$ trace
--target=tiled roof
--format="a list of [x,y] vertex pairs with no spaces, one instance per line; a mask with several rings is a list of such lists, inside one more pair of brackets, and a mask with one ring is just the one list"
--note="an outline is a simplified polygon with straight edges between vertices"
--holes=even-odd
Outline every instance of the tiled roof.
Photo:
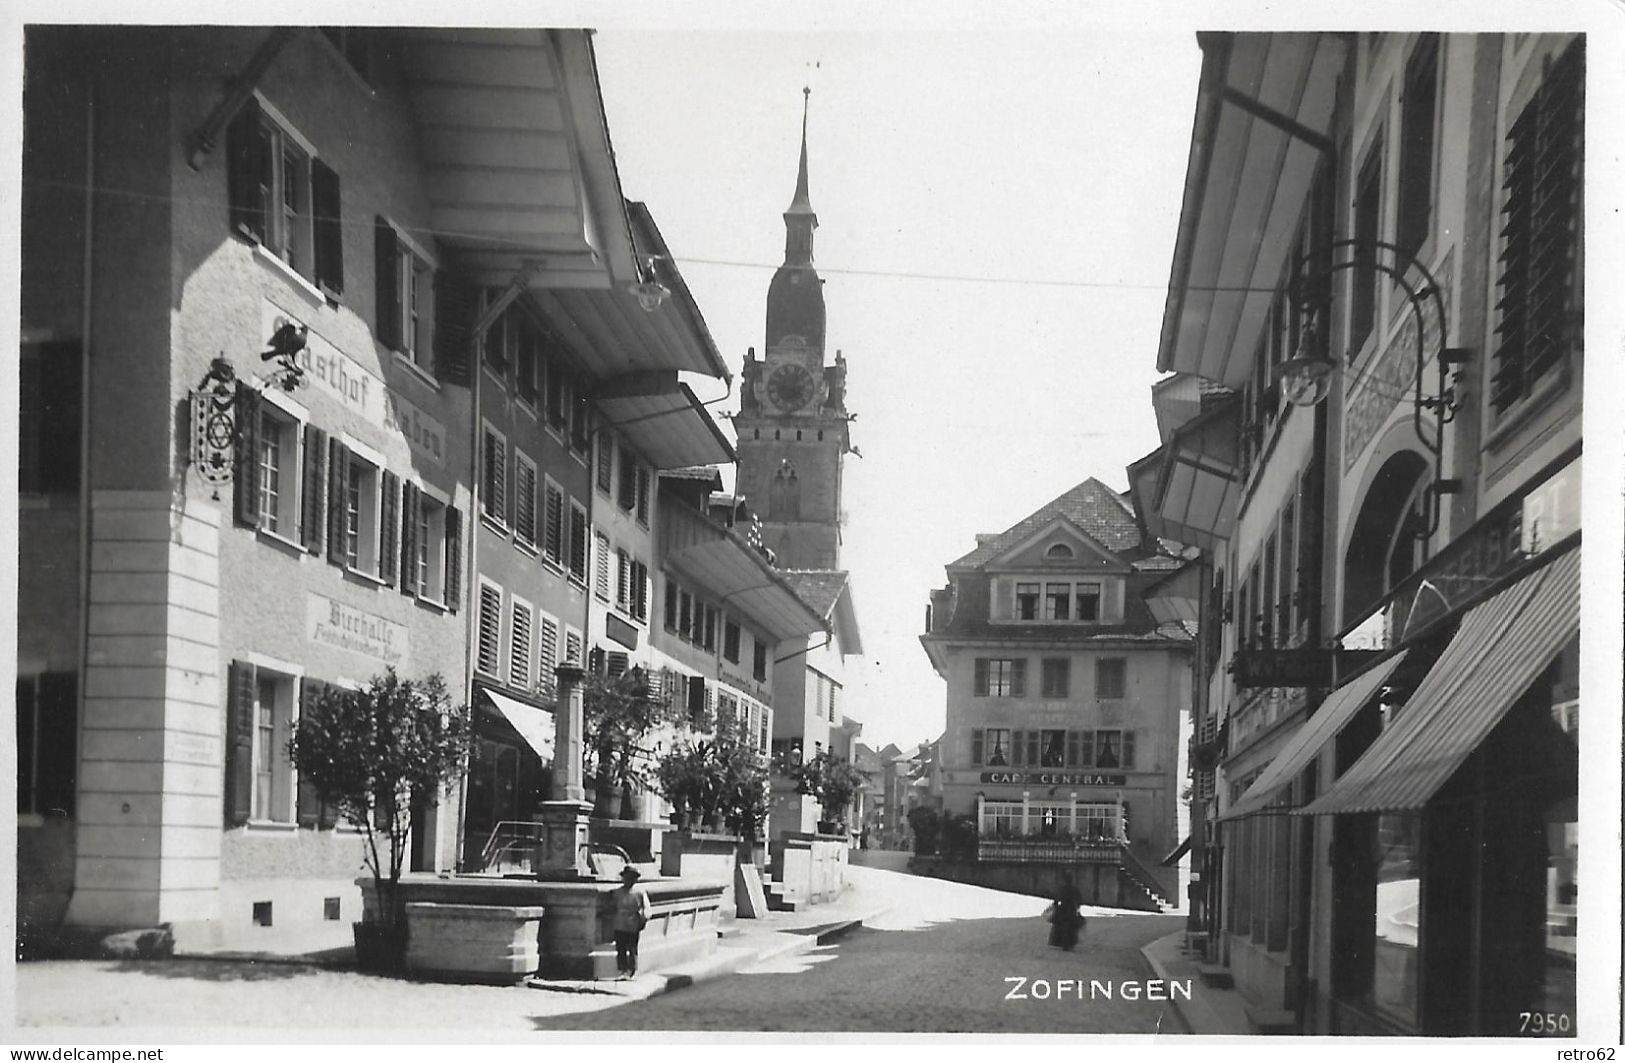
[[716,481],[720,486],[720,470],[715,466],[704,465],[660,470],[657,474],[664,479],[673,479],[707,481]]
[[840,596],[849,581],[847,571],[827,570],[780,570],[780,574],[803,601],[819,616],[825,620],[829,619]]
[[1130,506],[1118,493],[1094,478],[1090,478],[1063,494],[1000,534],[979,543],[975,549],[951,564],[949,568],[981,565],[1035,533],[1058,517],[1069,519],[1103,547],[1115,553],[1133,552],[1142,545],[1142,536]]

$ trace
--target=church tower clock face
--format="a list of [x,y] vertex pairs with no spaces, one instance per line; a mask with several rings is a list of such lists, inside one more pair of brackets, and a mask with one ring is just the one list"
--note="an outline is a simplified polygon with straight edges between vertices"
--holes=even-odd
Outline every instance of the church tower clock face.
[[814,384],[811,374],[802,366],[795,364],[785,364],[774,370],[767,380],[768,397],[780,410],[791,411],[799,409],[813,396]]

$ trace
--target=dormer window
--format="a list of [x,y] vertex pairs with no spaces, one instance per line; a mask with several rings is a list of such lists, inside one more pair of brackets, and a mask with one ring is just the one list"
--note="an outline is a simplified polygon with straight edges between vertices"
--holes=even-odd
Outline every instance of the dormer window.
[[1061,561],[1073,559],[1075,555],[1071,547],[1064,543],[1055,543],[1046,549],[1045,556],[1046,560],[1056,560]]
[[1008,581],[998,580],[995,591],[994,619],[1019,623],[1064,624],[1114,622],[1121,617],[1120,585],[1110,586],[1117,581],[1097,577],[1089,579],[1050,579],[1029,582],[1017,577]]
[[1088,622],[1098,621],[1100,614],[1101,585],[1097,582],[1087,582],[1075,584],[1076,620]]
[[1016,583],[1016,618],[1020,620],[1038,620],[1039,583]]

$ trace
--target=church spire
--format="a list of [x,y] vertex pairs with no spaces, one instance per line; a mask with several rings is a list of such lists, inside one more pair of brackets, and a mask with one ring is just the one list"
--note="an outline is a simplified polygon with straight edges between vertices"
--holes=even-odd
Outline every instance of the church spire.
[[804,87],[803,123],[797,184],[791,205],[784,214],[786,233],[785,266],[811,266],[813,252],[813,232],[818,224],[816,214],[811,206],[808,185],[807,123],[810,98],[810,87]]

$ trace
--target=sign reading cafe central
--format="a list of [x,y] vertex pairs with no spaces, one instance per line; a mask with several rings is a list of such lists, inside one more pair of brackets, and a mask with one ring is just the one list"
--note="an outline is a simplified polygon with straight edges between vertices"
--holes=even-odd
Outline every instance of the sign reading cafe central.
[[1120,787],[1127,785],[1127,776],[1120,774],[1104,774],[1088,772],[1046,771],[1032,772],[992,771],[980,773],[980,781],[984,783],[1081,786],[1097,786]]

